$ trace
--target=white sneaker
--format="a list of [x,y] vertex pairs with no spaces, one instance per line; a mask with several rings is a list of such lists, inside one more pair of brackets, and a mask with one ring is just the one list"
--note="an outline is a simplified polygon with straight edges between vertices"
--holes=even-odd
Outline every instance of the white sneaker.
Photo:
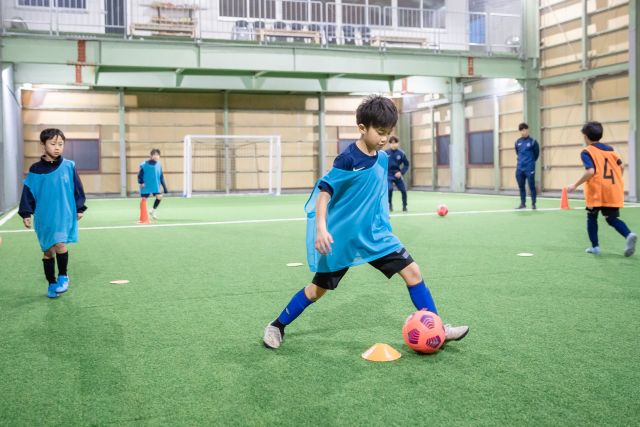
[[283,340],[282,334],[279,329],[275,326],[270,324],[266,326],[264,332],[263,341],[264,345],[268,348],[275,349],[279,348]]
[[445,332],[445,341],[455,341],[463,339],[467,335],[469,331],[469,326],[459,326],[455,327],[449,324],[444,324]]
[[596,255],[600,255],[601,251],[602,250],[598,247],[600,246],[595,246],[597,247],[590,247],[585,250],[586,253],[588,253]]
[[626,245],[625,249],[624,254],[625,257],[629,257],[634,254],[637,240],[637,235],[634,233],[630,233],[627,237],[626,241]]
[[158,220],[158,217],[157,217],[155,209],[153,211],[152,209],[149,213],[152,219],[153,218],[154,220]]

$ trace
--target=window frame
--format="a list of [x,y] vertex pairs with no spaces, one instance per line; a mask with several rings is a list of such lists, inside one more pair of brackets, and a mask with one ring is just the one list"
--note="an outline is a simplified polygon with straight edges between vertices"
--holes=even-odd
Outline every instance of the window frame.
[[[436,167],[450,167],[450,156],[451,134],[444,134],[442,135],[436,135]],[[447,137],[447,149],[446,154],[448,162],[447,163],[441,162],[441,149],[440,151],[441,138]]]
[[[101,138],[67,138],[65,141],[65,152],[63,153],[63,157],[69,160],[73,160],[76,165],[76,169],[78,173],[91,174],[98,174],[102,173],[102,167],[101,142]],[[74,153],[76,144],[81,144],[85,142],[95,142],[96,146],[97,160],[97,169],[82,168],[75,159]],[[72,157],[69,157],[69,147],[72,152]]]
[[[481,131],[467,132],[467,165],[475,167],[494,167],[494,158],[493,154],[495,141],[494,140],[494,130],[485,130]],[[472,137],[477,135],[482,135],[482,146],[481,150],[482,156],[482,161],[478,162],[472,161],[471,154]],[[490,147],[490,151],[485,151],[485,144],[486,140],[485,137],[489,137],[491,142]],[[490,153],[489,157],[491,161],[485,161],[485,154]]]
[[[69,1],[67,0],[15,0],[15,7],[19,9],[38,10],[47,10],[52,9],[61,10],[67,12],[87,12],[89,9],[88,5],[90,0],[74,0],[80,2],[80,1],[84,2],[84,7],[77,7],[59,6],[59,2]],[[46,5],[20,4],[21,1],[39,1],[49,3]],[[53,6],[51,4],[53,1]]]

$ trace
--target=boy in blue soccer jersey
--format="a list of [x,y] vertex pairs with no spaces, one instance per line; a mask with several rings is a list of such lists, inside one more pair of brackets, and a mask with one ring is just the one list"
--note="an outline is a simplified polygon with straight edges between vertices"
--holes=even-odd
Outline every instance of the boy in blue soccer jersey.
[[156,211],[162,199],[162,195],[160,192],[160,186],[162,186],[164,194],[168,192],[165,182],[164,177],[160,163],[160,149],[152,149],[150,153],[150,159],[142,163],[141,163],[138,175],[138,181],[140,188],[141,197],[146,198],[153,194],[156,198],[152,209],[149,213],[152,218],[156,220],[158,219]]
[[407,193],[403,177],[409,169],[410,163],[404,152],[399,147],[399,139],[395,136],[391,136],[389,139],[389,143],[390,149],[385,151],[389,158],[388,171],[388,189],[389,207],[390,211],[393,211],[392,199],[394,183],[401,193],[403,207],[403,211],[407,212]]
[[[68,289],[69,279],[67,272],[69,255],[66,244],[78,242],[78,228],[77,221],[82,218],[86,208],[84,190],[73,161],[62,158],[66,138],[61,130],[52,128],[41,131],[40,140],[44,148],[44,154],[39,161],[32,165],[25,180],[18,213],[22,218],[26,229],[34,226],[42,250],[44,271],[48,284],[47,297],[56,298]],[[56,259],[58,266],[58,275],[57,280],[55,273]],[[32,214],[36,221],[32,225]]]
[[[311,271],[316,273],[311,283],[296,293],[279,316],[265,328],[263,338],[264,346],[274,349],[280,347],[287,326],[309,306],[320,298],[329,290],[335,289],[350,267],[365,263],[369,263],[389,278],[398,272],[405,282],[411,299],[417,310],[426,309],[437,314],[435,303],[423,279],[419,268],[397,237],[393,235],[389,219],[387,184],[388,157],[382,149],[398,119],[397,109],[391,100],[378,96],[371,96],[361,103],[357,110],[356,115],[360,138],[335,159],[333,168],[317,184],[305,206],[307,217],[307,256]],[[465,337],[469,330],[467,326],[454,327],[445,325],[446,340],[459,340]]]

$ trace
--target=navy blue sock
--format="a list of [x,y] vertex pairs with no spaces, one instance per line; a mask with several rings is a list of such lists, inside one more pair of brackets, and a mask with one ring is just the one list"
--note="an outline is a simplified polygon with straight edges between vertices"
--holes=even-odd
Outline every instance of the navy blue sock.
[[425,283],[422,280],[419,284],[412,286],[408,286],[408,290],[412,301],[418,310],[425,309],[434,313],[438,314],[436,307],[430,292]]
[[281,324],[285,326],[290,324],[294,320],[313,302],[307,298],[304,292],[304,288],[298,292],[294,295],[288,304],[276,320]]
[[593,248],[599,246],[598,237],[598,232],[597,215],[587,214],[587,229],[590,240]]
[[623,221],[618,218],[612,217],[608,217],[606,220],[609,225],[613,227],[616,231],[626,238],[631,232],[627,226]]

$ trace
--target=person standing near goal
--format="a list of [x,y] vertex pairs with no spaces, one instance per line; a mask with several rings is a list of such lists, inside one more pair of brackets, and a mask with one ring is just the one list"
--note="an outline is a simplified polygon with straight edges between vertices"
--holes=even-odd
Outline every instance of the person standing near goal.
[[[412,302],[418,310],[425,309],[438,314],[431,294],[422,277],[419,267],[392,231],[390,223],[387,188],[388,155],[382,150],[398,118],[397,108],[390,99],[379,96],[372,96],[363,101],[357,109],[356,118],[360,138],[335,159],[333,168],[315,186],[305,206],[307,217],[307,256],[311,271],[316,273],[311,282],[296,293],[278,317],[265,327],[262,343],[268,348],[275,349],[280,347],[283,340],[285,327],[295,320],[307,307],[319,299],[329,290],[335,289],[350,267],[368,263],[380,271],[389,279],[397,273],[404,279]],[[445,324],[445,340],[459,340],[465,337],[470,329],[466,326],[453,327]]]
[[140,186],[140,196],[146,199],[151,195],[155,196],[154,204],[152,209],[149,213],[152,218],[157,220],[157,209],[162,199],[162,193],[160,193],[160,187],[161,185],[165,195],[168,191],[166,186],[162,169],[160,162],[160,158],[161,154],[159,149],[153,148],[150,153],[150,158],[141,164],[138,176],[138,182]]

